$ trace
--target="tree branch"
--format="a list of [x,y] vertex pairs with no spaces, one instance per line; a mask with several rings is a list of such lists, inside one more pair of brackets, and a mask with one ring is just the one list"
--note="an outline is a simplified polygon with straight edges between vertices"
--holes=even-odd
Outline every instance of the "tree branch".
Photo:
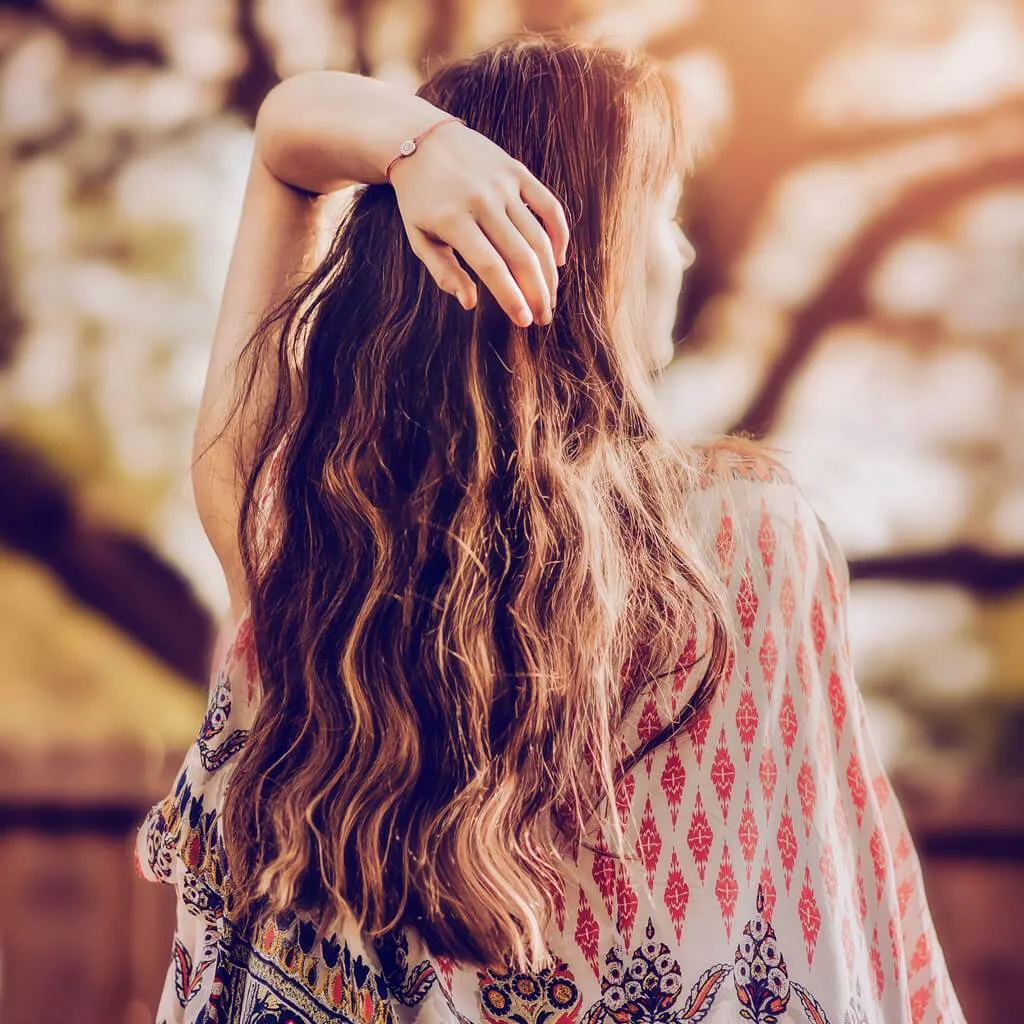
[[947,583],[959,585],[975,593],[989,596],[1002,595],[1024,588],[1024,554],[997,554],[966,545],[957,545],[944,550],[853,559],[849,563],[851,580],[894,580],[917,583]]
[[915,186],[898,194],[891,204],[869,224],[856,245],[849,250],[812,302],[794,317],[788,343],[766,377],[746,412],[730,429],[764,436],[771,428],[797,372],[829,325],[865,315],[867,311],[866,281],[879,260],[895,239],[921,229],[933,221],[937,212],[948,209],[954,202],[973,192],[1006,184],[1017,184],[1024,175],[1024,155],[1024,151],[993,159],[979,166],[975,164]]
[[207,682],[214,632],[212,619],[180,572],[160,559],[145,542],[113,528],[88,522],[80,516],[70,484],[25,442],[0,434],[0,479],[6,499],[0,505],[0,543],[49,568],[81,603],[97,611],[180,674],[204,686]]
[[127,40],[118,36],[99,20],[87,18],[73,18],[56,12],[43,0],[26,0],[18,5],[22,11],[33,16],[35,22],[53,30],[64,40],[73,51],[92,54],[112,63],[138,62],[160,67],[167,63],[165,55],[158,43],[152,40]]
[[238,0],[236,26],[236,31],[247,56],[245,67],[240,74],[233,79],[227,91],[226,107],[242,114],[249,124],[254,124],[258,110],[265,96],[279,80],[269,50],[261,36],[256,23],[255,12],[255,0]]

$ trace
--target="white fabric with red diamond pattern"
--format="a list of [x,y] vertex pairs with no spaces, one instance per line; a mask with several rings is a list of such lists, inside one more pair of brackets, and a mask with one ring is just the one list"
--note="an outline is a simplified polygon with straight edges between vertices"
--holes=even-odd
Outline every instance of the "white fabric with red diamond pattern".
[[[557,967],[539,974],[498,975],[432,955],[413,929],[386,943],[372,943],[350,928],[315,950],[308,925],[285,916],[258,936],[238,937],[217,910],[219,853],[216,811],[237,749],[256,709],[251,629],[243,618],[214,677],[208,718],[183,766],[174,792],[150,811],[138,833],[135,867],[142,877],[176,884],[179,896],[174,951],[156,1020],[161,1024],[268,1019],[297,1021],[516,1022],[601,1024],[605,1021],[812,1024],[965,1024],[930,916],[918,855],[869,731],[845,633],[848,571],[841,551],[786,471],[761,459],[723,453],[690,500],[691,519],[728,588],[739,650],[715,701],[685,732],[651,752],[624,777],[617,796],[636,858],[628,864],[582,849],[564,881],[549,942]],[[693,670],[678,672],[636,705],[622,737],[623,750],[634,750],[681,709],[697,681]],[[682,639],[683,663],[692,662],[700,637]]]

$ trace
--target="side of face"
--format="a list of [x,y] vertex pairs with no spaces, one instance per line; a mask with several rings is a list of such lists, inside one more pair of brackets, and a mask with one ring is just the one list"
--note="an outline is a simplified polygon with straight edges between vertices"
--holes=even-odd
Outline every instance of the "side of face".
[[674,180],[653,205],[648,226],[645,266],[645,284],[646,308],[644,337],[650,347],[650,358],[655,369],[665,368],[674,356],[673,332],[676,318],[678,300],[685,270],[694,262],[697,252],[676,219],[681,195],[681,181]]

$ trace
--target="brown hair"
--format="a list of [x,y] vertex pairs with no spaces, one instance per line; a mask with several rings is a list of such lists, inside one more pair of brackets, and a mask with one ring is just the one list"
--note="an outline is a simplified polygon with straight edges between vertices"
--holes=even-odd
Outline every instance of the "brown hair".
[[[261,326],[242,353],[249,370],[236,401],[248,402],[268,358],[279,368],[277,393],[247,473],[240,528],[261,687],[259,708],[228,785],[221,818],[230,885],[228,911],[238,917],[289,908],[343,920],[349,910],[372,936],[413,922],[433,952],[459,960],[537,970],[549,963],[544,937],[563,859],[582,842],[589,819],[607,802],[618,857],[626,848],[614,792],[619,779],[644,753],[677,732],[710,700],[732,649],[721,583],[703,564],[686,524],[685,500],[700,471],[696,454],[669,441],[654,423],[650,374],[625,309],[635,288],[635,249],[650,202],[685,160],[672,86],[656,66],[628,51],[527,36],[441,68],[419,92],[524,162],[565,204],[572,236],[553,324],[519,329],[480,284],[478,307],[469,313],[437,288],[409,245],[390,186],[360,187],[321,265]],[[673,667],[696,622],[711,623],[700,682],[683,712],[640,750],[621,760],[616,733],[637,696]],[[268,458],[279,447],[278,543],[264,549],[253,495]]]

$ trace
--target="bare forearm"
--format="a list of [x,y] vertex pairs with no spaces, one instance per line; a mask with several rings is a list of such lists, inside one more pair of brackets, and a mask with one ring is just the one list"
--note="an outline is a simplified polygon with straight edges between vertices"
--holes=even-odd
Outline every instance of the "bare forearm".
[[[258,114],[254,150],[238,233],[232,253],[195,434],[193,481],[199,514],[225,571],[236,615],[247,597],[236,535],[244,474],[237,474],[239,453],[243,471],[251,465],[254,441],[278,383],[274,364],[261,366],[253,402],[241,417],[229,415],[236,389],[236,359],[262,315],[313,267],[322,196],[356,182],[379,183],[404,140],[417,136],[443,118],[446,112],[415,96],[375,80],[341,72],[311,72],[285,80],[268,94]],[[525,328],[533,318],[548,325],[557,282],[556,256],[564,264],[569,233],[563,208],[555,196],[523,165],[483,135],[455,125],[416,153],[411,170],[396,169],[391,182],[410,246],[442,290],[457,296],[467,309],[475,304],[477,284],[455,256],[460,255],[516,322]]]
[[339,71],[316,71],[294,76],[278,84],[265,99],[258,114],[256,130],[258,152],[269,170],[284,183],[308,192],[325,194],[355,182],[382,183],[385,169],[403,140],[416,135],[445,114],[425,100],[377,80]]
[[237,389],[236,359],[264,312],[284,297],[292,286],[312,269],[322,204],[312,196],[329,193],[354,182],[382,182],[385,168],[403,140],[416,134],[443,115],[425,101],[379,81],[341,72],[314,72],[289,78],[270,91],[258,113],[253,157],[245,191],[242,214],[228,270],[194,437],[193,481],[197,505],[206,530],[221,559],[236,608],[243,595],[243,581],[235,537],[240,494],[235,455],[240,452],[243,466],[251,465],[255,441],[277,387],[277,370],[272,358],[260,365],[258,382],[244,416],[228,415]]

